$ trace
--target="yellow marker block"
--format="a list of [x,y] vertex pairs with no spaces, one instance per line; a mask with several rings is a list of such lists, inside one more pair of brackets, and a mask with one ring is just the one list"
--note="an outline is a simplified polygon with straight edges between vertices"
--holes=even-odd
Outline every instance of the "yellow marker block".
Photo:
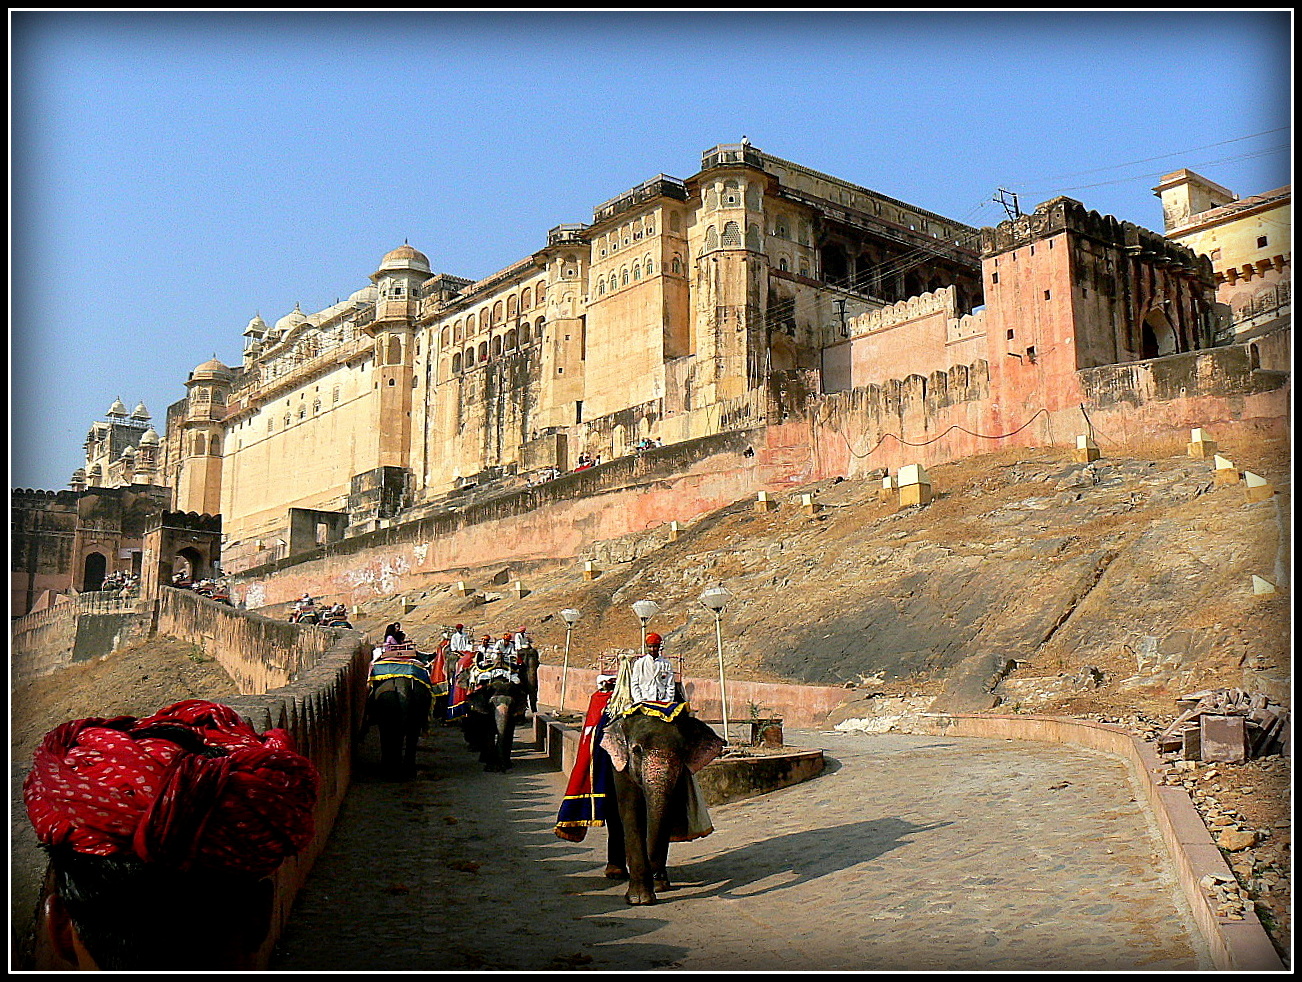
[[761,491],[757,493],[757,498],[754,509],[758,512],[770,512],[776,510],[777,504],[766,491]]
[[878,498],[880,502],[888,502],[894,500],[896,491],[895,484],[891,476],[888,475],[883,478],[882,485],[878,492]]
[[812,516],[817,514],[822,510],[822,506],[816,500],[816,496],[812,494],[801,494],[801,507],[803,512],[808,515]]
[[512,584],[511,591],[517,598],[521,598],[529,592],[524,586],[521,581],[517,580]]
[[1254,503],[1266,500],[1272,497],[1275,492],[1272,484],[1262,477],[1250,471],[1244,471],[1244,480],[1246,487],[1246,496],[1249,503]]
[[584,580],[589,581],[593,580],[599,575],[599,571],[597,570],[593,561],[585,561],[583,575]]
[[1099,459],[1101,455],[1099,449],[1091,437],[1087,435],[1078,435],[1076,448],[1072,458],[1078,463],[1088,463]]
[[898,474],[897,480],[899,487],[899,502],[901,507],[926,504],[933,500],[934,496],[931,482],[929,476],[921,465],[911,464],[901,468]]
[[473,588],[467,585],[466,581],[457,581],[454,590],[457,594],[463,597],[470,596],[475,592]]
[[1202,428],[1195,428],[1191,430],[1190,441],[1187,450],[1189,456],[1201,459],[1206,459],[1215,455],[1217,444]]
[[1256,575],[1252,575],[1252,579],[1254,595],[1272,594],[1276,593],[1276,587],[1272,582]]
[[1214,486],[1220,486],[1236,484],[1240,482],[1240,474],[1233,462],[1219,455],[1214,455]]
[[669,541],[676,541],[680,538],[682,531],[680,524],[676,521],[671,521],[669,531]]

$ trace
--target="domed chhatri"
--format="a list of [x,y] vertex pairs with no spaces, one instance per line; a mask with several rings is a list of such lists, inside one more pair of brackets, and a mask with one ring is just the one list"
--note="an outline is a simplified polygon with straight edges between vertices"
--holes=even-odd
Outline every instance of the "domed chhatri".
[[139,421],[147,421],[153,418],[142,400],[131,413],[131,419]]
[[192,379],[208,378],[217,379],[228,379],[233,375],[232,370],[214,356],[212,358],[196,367],[192,374]]
[[110,417],[123,417],[127,416],[127,409],[120,397],[115,399],[114,403],[108,408],[107,415]]
[[151,425],[141,436],[140,444],[143,447],[147,445],[156,445],[160,443],[160,436]]
[[378,272],[399,271],[407,270],[430,274],[430,267],[428,258],[418,250],[405,243],[385,255],[381,262]]
[[297,302],[294,309],[276,322],[273,333],[277,335],[282,335],[303,323],[307,322],[308,318],[301,310],[300,306]]

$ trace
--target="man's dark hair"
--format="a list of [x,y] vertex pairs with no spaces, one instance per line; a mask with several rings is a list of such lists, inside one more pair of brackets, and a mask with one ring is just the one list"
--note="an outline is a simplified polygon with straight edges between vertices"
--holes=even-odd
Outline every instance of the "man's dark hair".
[[54,887],[85,948],[101,970],[173,970],[230,968],[232,955],[254,953],[265,939],[269,926],[273,881],[231,871],[196,870],[184,872],[124,856],[94,856],[59,847],[48,849],[55,878]]

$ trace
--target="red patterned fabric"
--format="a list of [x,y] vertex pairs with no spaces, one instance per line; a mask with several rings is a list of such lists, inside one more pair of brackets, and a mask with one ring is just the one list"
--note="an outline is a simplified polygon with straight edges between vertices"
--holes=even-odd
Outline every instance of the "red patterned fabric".
[[46,846],[68,846],[81,853],[104,856],[126,854],[179,869],[230,869],[261,876],[271,873],[284,859],[299,852],[312,839],[317,775],[312,763],[295,752],[287,732],[275,728],[260,736],[229,706],[189,699],[146,717],[91,718],[63,723],[45,736],[24,784],[24,800],[39,841]]

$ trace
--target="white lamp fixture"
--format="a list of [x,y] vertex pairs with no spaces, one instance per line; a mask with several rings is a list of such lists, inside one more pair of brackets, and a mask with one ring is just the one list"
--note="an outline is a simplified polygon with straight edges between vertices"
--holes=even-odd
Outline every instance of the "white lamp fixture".
[[653,601],[644,599],[634,603],[632,607],[641,624],[641,645],[642,655],[646,653],[645,641],[646,627],[650,619],[660,611],[659,606]]
[[721,615],[723,608],[733,599],[730,592],[720,586],[705,590],[700,596],[700,603],[714,613],[716,624],[716,642],[718,658],[721,710],[722,714],[723,736],[726,744],[728,737],[728,717],[726,683],[724,669],[721,628]]
[[581,611],[571,608],[566,608],[560,612],[567,625],[565,650],[558,710],[558,714],[564,712],[566,688],[571,637],[572,630],[582,615]]

